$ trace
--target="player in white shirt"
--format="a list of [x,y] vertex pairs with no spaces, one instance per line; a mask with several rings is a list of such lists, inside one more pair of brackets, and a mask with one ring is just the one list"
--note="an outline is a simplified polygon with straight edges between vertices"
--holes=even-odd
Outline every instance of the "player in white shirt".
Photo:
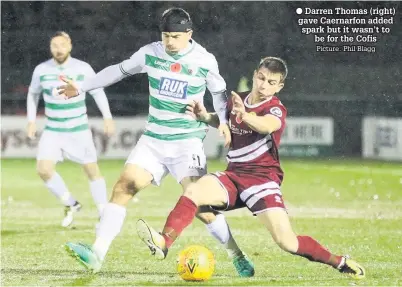
[[[230,144],[230,133],[227,123],[227,107],[226,83],[219,73],[218,65],[214,56],[192,39],[192,22],[188,13],[181,8],[170,8],[163,13],[160,25],[163,40],[143,46],[128,59],[118,64],[107,67],[91,79],[81,84],[65,79],[66,85],[59,87],[59,94],[69,98],[79,96],[83,92],[110,85],[136,73],[147,73],[149,82],[149,116],[145,132],[129,156],[120,178],[114,187],[112,198],[106,207],[93,245],[70,242],[66,244],[67,251],[89,269],[95,272],[99,271],[111,243],[121,230],[126,214],[126,206],[136,193],[152,183],[158,185],[169,172],[182,186],[184,191],[189,184],[206,174],[206,158],[203,148],[203,140],[207,131],[207,125],[185,114],[187,105],[194,100],[202,101],[206,90],[210,91],[213,97],[214,108],[219,116],[220,123],[219,130],[225,137],[225,144]],[[239,248],[233,238],[223,215],[209,209],[205,212],[201,212],[196,216],[206,224],[209,231],[226,249],[240,276],[249,277],[254,275],[254,266]]]
[[[70,36],[64,32],[56,32],[51,39],[50,47],[52,58],[38,65],[34,70],[27,97],[27,113],[28,121],[27,134],[29,138],[34,139],[36,132],[36,122],[37,107],[40,96],[43,95],[45,105],[46,125],[40,139],[37,154],[37,171],[47,187],[65,206],[65,216],[62,222],[63,228],[72,225],[74,213],[81,209],[81,205],[69,191],[61,176],[55,170],[56,164],[65,158],[82,165],[89,180],[90,189],[100,217],[107,202],[107,194],[106,183],[100,172],[97,162],[97,155],[91,132],[88,125],[88,120],[84,92],[77,97],[67,100],[57,94],[56,88],[62,83],[61,76],[67,77],[75,81],[80,82],[95,75],[94,69],[87,63],[71,57],[72,44]],[[97,89],[90,92],[102,114],[104,119],[104,130],[107,135],[111,135],[114,131],[114,125],[106,96],[103,89]]]

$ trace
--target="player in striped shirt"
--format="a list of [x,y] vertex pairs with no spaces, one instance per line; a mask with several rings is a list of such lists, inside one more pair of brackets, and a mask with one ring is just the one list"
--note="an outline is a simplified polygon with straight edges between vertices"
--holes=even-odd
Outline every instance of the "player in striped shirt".
[[[137,226],[140,237],[147,245],[151,245],[155,251],[155,255],[160,258],[165,258],[169,248],[187,226],[191,224],[198,208],[205,206],[211,206],[218,210],[230,210],[247,207],[264,225],[280,248],[292,254],[304,257],[311,261],[323,263],[333,267],[355,279],[361,279],[365,277],[365,269],[354,261],[345,256],[340,256],[333,254],[310,236],[297,236],[292,229],[280,189],[284,174],[280,164],[278,151],[287,113],[286,109],[279,99],[274,95],[283,88],[288,69],[283,59],[272,57],[267,57],[260,62],[254,74],[252,91],[239,94],[232,92],[232,100],[228,106],[230,113],[229,124],[232,136],[232,141],[227,157],[229,163],[226,170],[207,175],[188,187],[168,217],[162,232],[158,233],[143,220],[139,220]],[[189,113],[198,119],[210,125],[216,126],[218,120],[216,114],[209,114],[200,102],[194,102],[189,107]]]
[[[71,226],[73,219],[73,214],[81,209],[81,205],[71,194],[62,178],[55,170],[57,162],[66,158],[82,165],[89,180],[90,190],[100,216],[107,202],[107,193],[105,181],[100,172],[97,162],[97,154],[89,127],[84,93],[77,97],[67,100],[57,94],[56,88],[62,83],[60,76],[67,77],[77,82],[81,82],[96,74],[91,66],[87,63],[71,57],[72,44],[70,36],[64,32],[57,32],[51,37],[50,48],[53,58],[38,65],[34,70],[27,97],[27,113],[28,121],[27,134],[30,139],[35,138],[36,130],[35,122],[39,97],[43,95],[45,106],[46,125],[40,138],[37,155],[37,171],[47,187],[65,206],[65,216],[62,222],[63,227]],[[114,130],[114,125],[106,96],[103,89],[97,89],[90,92],[103,116],[105,133],[110,136]]]
[[[189,14],[181,8],[172,8],[163,13],[160,25],[162,40],[142,47],[128,59],[119,64],[107,67],[89,81],[85,81],[80,87],[72,81],[67,80],[67,85],[60,87],[60,93],[67,97],[79,96],[80,92],[110,85],[136,73],[147,73],[149,82],[149,116],[145,131],[128,158],[124,170],[114,188],[110,203],[106,206],[94,244],[90,246],[85,244],[67,243],[66,248],[75,257],[95,272],[99,271],[111,243],[121,230],[126,214],[126,206],[137,192],[152,183],[158,185],[169,172],[182,186],[183,190],[191,183],[206,174],[206,158],[203,147],[203,142],[208,128],[205,123],[195,120],[185,113],[187,105],[193,100],[202,101],[207,88],[213,96],[214,108],[219,118],[219,130],[226,138],[226,144],[230,143],[230,132],[227,125],[226,104],[227,106],[226,83],[219,73],[218,65],[214,56],[192,39],[192,23]],[[254,267],[237,245],[222,214],[211,210],[199,213],[197,217],[206,224],[211,234],[225,246],[240,276],[249,277],[254,275]]]

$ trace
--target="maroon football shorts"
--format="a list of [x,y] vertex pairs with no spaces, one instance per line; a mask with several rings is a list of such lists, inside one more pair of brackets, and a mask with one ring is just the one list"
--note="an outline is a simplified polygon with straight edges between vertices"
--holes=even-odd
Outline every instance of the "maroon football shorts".
[[[217,172],[210,174],[216,177],[227,193],[227,205],[223,210],[232,210],[247,207],[254,215],[266,210],[278,208],[286,209],[282,197],[279,184],[271,179],[273,177],[263,177],[260,175],[255,175],[248,173],[242,173],[231,171],[224,171],[222,172]],[[218,210],[222,210],[222,209],[215,208]]]

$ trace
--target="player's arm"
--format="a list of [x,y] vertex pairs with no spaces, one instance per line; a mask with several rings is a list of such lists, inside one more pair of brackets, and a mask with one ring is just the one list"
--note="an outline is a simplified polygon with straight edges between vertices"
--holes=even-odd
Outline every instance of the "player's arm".
[[276,116],[269,114],[263,116],[259,116],[252,114],[246,112],[243,116],[242,120],[245,123],[252,129],[257,132],[261,134],[270,134],[280,129],[281,127],[281,120]]
[[33,73],[27,96],[27,118],[28,122],[27,131],[27,136],[32,139],[35,137],[36,131],[36,124],[35,124],[37,112],[37,108],[40,97],[42,90],[40,83],[39,67],[36,67]]
[[129,58],[118,64],[109,66],[105,68],[95,75],[84,82],[80,89],[82,93],[83,92],[87,92],[99,88],[103,88],[111,85],[118,82],[127,77],[135,74],[140,73],[145,65],[145,53],[143,49],[140,49]]
[[208,113],[205,107],[201,102],[197,101],[192,101],[192,102],[188,104],[186,110],[186,114],[190,115],[191,116],[195,119],[199,121],[203,122],[215,128],[219,128],[220,122],[218,115],[215,113]]
[[218,128],[220,124],[220,120],[217,114],[218,113],[208,113],[203,121],[204,122],[208,124],[210,126],[216,128]]
[[[110,109],[108,100],[103,88],[100,88],[89,91],[89,93],[94,99],[96,103],[96,104],[100,111],[104,119],[112,119],[112,115]],[[90,78],[94,77],[96,74],[92,67],[89,64],[87,74]]]
[[232,91],[233,110],[240,119],[252,129],[257,132],[261,134],[270,134],[281,128],[283,119],[286,115],[282,111],[280,107],[272,107],[265,116],[258,116],[254,114],[248,113],[246,112],[245,107],[243,101],[239,95]]
[[70,80],[64,77],[60,79],[67,83],[57,88],[58,95],[62,95],[68,98],[75,97],[82,93],[91,91],[92,90],[109,86],[115,83],[120,81],[126,77],[142,72],[145,65],[145,52],[144,47],[135,53],[128,59],[118,64],[109,66],[105,68],[96,74],[92,77],[85,80],[81,87],[77,86],[77,84]]
[[213,98],[213,106],[219,120],[219,127],[218,125],[219,134],[225,138],[224,143],[225,147],[229,147],[231,140],[231,134],[228,125],[229,113],[227,108],[227,104],[226,83],[222,77],[219,72],[218,65],[214,56],[213,59],[212,64],[209,69],[206,80],[208,89],[211,93]]
[[227,124],[228,122],[229,113],[227,111],[227,101],[228,99],[226,91],[226,83],[223,78],[220,74],[217,62],[214,57],[209,71],[208,72],[206,80],[207,82],[207,87],[210,92],[212,96],[213,102],[213,106],[221,124]]
[[[104,133],[109,136],[113,135],[115,130],[115,126],[112,117],[109,104],[107,97],[103,88],[99,88],[94,90],[89,91],[89,93],[94,99],[98,108],[99,108],[104,120]],[[90,77],[95,75],[95,71],[93,69],[89,64],[88,66],[87,75]]]

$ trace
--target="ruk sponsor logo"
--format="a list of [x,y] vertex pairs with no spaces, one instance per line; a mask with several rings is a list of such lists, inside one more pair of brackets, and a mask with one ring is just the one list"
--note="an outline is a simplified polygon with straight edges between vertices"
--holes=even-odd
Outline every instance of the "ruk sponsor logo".
[[159,94],[165,96],[176,98],[186,99],[187,93],[188,82],[167,78],[162,77],[160,81],[159,90]]

